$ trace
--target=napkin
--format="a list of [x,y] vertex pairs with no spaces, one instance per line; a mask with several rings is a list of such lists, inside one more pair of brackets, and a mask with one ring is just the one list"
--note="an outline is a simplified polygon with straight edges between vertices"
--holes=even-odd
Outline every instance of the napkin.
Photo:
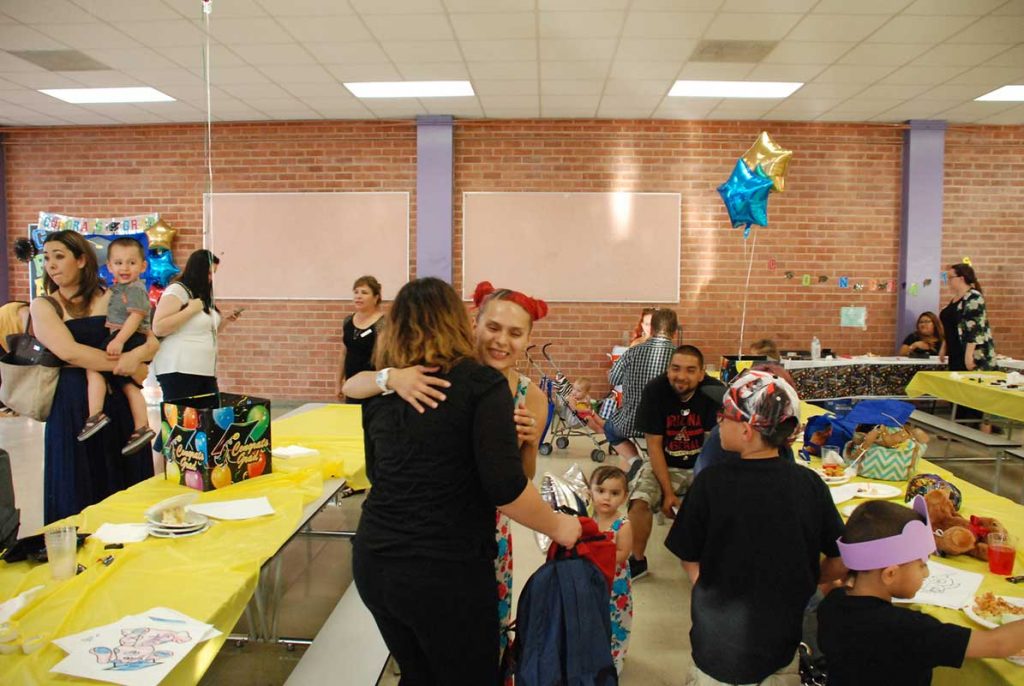
[[288,445],[290,446],[276,447],[272,449],[272,456],[280,458],[290,458],[311,456],[318,455],[319,451],[298,445]]
[[194,504],[189,506],[188,510],[214,518],[224,520],[244,520],[274,514],[275,512],[267,497],[263,497]]
[[148,537],[148,528],[146,524],[137,524],[133,523],[121,524],[103,523],[93,535],[105,544],[117,544],[141,542]]

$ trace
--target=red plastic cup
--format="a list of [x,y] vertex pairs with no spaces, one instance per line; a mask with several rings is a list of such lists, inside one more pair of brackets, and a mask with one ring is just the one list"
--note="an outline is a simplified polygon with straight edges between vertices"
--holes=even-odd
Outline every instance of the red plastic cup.
[[1007,535],[999,533],[988,534],[988,559],[989,569],[991,573],[1003,576],[1012,575],[1016,553],[1014,543]]

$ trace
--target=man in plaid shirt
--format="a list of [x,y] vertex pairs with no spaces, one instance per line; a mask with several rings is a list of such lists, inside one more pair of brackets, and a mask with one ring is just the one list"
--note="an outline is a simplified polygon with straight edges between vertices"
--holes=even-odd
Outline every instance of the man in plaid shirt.
[[672,340],[678,328],[677,314],[672,309],[658,309],[652,315],[651,324],[652,334],[650,339],[625,351],[613,365],[609,373],[609,381],[612,386],[623,385],[622,406],[605,424],[604,430],[607,441],[623,459],[623,468],[632,480],[642,463],[637,449],[629,438],[638,435],[635,425],[637,412],[643,391],[648,382],[666,372],[675,348]]

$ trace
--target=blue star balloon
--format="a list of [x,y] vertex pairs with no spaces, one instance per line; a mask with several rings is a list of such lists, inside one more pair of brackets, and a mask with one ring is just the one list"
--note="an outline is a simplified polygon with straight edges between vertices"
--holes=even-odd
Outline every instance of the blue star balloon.
[[148,263],[148,272],[156,283],[165,288],[169,283],[171,278],[181,271],[172,261],[173,256],[170,250],[150,252]]
[[749,233],[751,223],[767,227],[767,201],[773,182],[758,165],[752,172],[741,157],[737,162],[729,179],[717,189],[728,211],[731,223],[735,227],[745,226],[745,238]]

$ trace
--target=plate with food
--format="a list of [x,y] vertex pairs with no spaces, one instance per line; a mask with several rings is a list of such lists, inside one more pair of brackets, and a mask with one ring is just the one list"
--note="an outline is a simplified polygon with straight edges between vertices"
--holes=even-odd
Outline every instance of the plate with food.
[[889,499],[899,497],[905,494],[903,490],[895,486],[887,484],[869,483],[861,483],[858,487],[855,497],[862,499]]
[[208,523],[209,519],[203,514],[192,512],[186,508],[198,499],[198,494],[183,494],[163,501],[146,510],[145,515],[147,522],[156,527],[172,530],[178,529],[191,530],[196,529]]
[[1014,621],[1024,620],[1024,598],[1018,597],[996,595],[990,592],[986,593],[976,596],[973,603],[963,608],[963,612],[973,621],[984,627],[992,629]]
[[827,484],[836,485],[846,483],[852,479],[855,474],[851,471],[848,473],[844,465],[838,465],[828,464],[814,470]]
[[196,529],[178,530],[172,530],[155,527],[150,527],[149,535],[160,538],[179,538],[191,536],[203,533],[210,528],[210,523],[208,522]]

